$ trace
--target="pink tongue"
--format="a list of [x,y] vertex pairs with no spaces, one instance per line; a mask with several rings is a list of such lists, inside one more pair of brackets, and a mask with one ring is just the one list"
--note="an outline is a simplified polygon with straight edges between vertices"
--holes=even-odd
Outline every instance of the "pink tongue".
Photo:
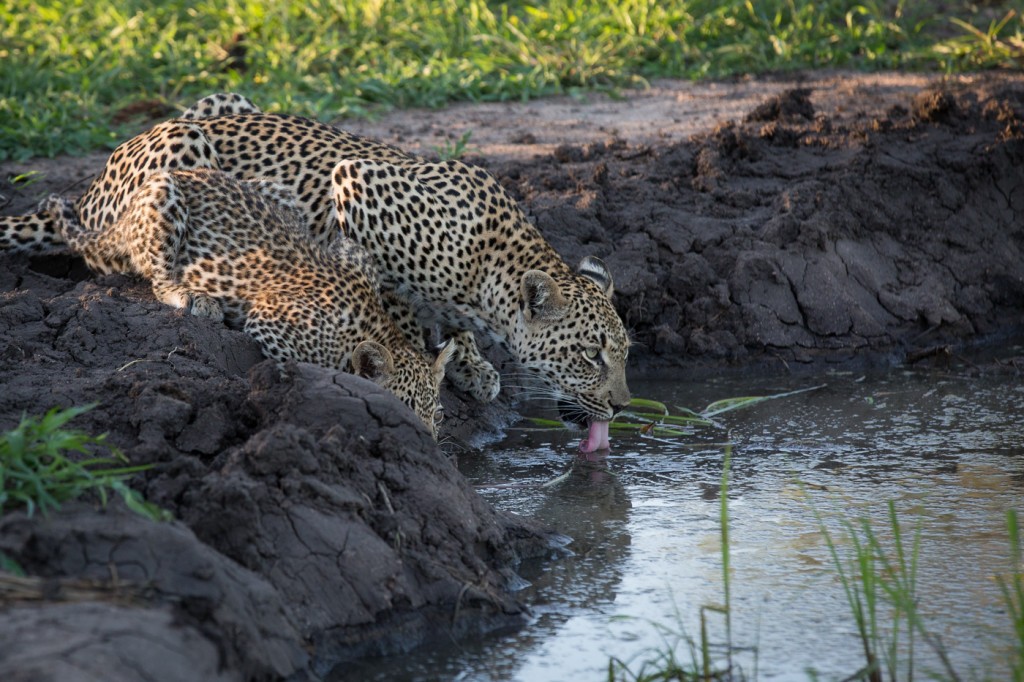
[[590,453],[600,449],[609,449],[609,421],[594,421],[590,423],[588,435],[580,443],[579,450],[584,453]]

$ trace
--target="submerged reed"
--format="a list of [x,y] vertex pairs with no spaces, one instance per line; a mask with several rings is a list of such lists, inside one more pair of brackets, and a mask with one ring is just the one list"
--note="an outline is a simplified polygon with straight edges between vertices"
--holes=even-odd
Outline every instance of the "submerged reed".
[[[724,426],[714,418],[726,413],[745,408],[767,401],[788,397],[823,388],[825,384],[770,395],[735,397],[714,401],[698,412],[683,406],[670,406],[660,401],[644,398],[632,398],[627,409],[616,415],[609,425],[610,430],[622,432],[634,432],[643,437],[665,437],[680,438],[694,436],[699,428],[709,428],[723,430]],[[567,428],[562,421],[537,417],[527,417],[525,421],[535,430],[561,430]]]

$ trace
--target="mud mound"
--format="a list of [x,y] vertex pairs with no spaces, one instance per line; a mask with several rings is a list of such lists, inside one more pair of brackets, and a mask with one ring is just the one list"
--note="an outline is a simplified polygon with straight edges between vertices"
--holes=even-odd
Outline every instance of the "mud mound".
[[993,78],[980,84],[924,90],[880,117],[858,115],[855,101],[825,112],[815,107],[811,91],[798,88],[768,99],[739,122],[725,121],[713,130],[667,146],[634,145],[618,140],[564,148],[528,163],[491,163],[491,169],[533,213],[540,229],[571,262],[589,253],[605,259],[615,277],[618,309],[639,343],[635,356],[641,368],[681,365],[693,370],[731,364],[797,367],[850,362],[891,362],[935,345],[972,343],[1020,332],[1024,324],[1024,85]]
[[[151,671],[153,679],[266,679],[322,673],[339,661],[359,655],[401,650],[436,636],[463,635],[521,622],[524,610],[506,588],[519,557],[544,550],[548,536],[527,521],[497,513],[477,496],[407,408],[378,387],[357,377],[304,364],[291,364],[284,378],[244,334],[179,313],[153,300],[146,283],[120,276],[74,279],[43,274],[23,260],[0,259],[0,428],[10,428],[23,412],[40,413],[55,405],[100,404],[73,424],[92,433],[104,432],[135,461],[155,465],[132,485],[180,519],[169,523],[149,522],[115,503],[103,511],[88,503],[71,504],[47,519],[11,512],[0,518],[0,549],[26,569],[29,582],[0,585],[0,679],[66,679],[95,675],[114,680],[114,670]],[[36,265],[67,275],[71,261],[36,261]],[[150,666],[154,641],[167,653],[167,666]]]
[[784,92],[779,95],[770,98],[762,104],[757,106],[743,119],[747,122],[803,119],[810,120],[814,118],[815,110],[810,98],[812,90],[808,88],[796,88]]

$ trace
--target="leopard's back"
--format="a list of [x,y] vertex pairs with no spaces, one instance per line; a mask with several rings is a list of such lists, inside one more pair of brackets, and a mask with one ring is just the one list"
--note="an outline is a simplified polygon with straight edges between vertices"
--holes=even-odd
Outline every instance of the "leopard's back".
[[[158,124],[118,146],[86,191],[74,204],[74,215],[84,230],[96,231],[109,227],[122,215],[135,192],[155,173],[203,168],[220,170],[240,180],[259,178],[272,180],[293,193],[301,210],[305,212],[313,238],[325,245],[332,239],[337,228],[330,199],[332,169],[341,158],[373,157],[400,165],[417,162],[417,158],[393,146],[363,138],[315,120],[283,114],[266,114],[238,95],[220,94],[202,99],[180,117]],[[64,221],[43,209],[29,216],[0,217],[0,249],[24,251],[45,249],[66,243]]]

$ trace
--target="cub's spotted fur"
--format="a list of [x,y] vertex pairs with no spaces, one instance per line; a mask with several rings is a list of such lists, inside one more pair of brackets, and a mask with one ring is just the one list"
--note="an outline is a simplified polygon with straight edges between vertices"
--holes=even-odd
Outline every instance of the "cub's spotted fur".
[[311,241],[304,216],[291,192],[266,180],[240,181],[219,171],[201,169],[153,173],[134,190],[117,220],[98,230],[89,230],[78,221],[73,204],[52,196],[43,207],[60,227],[60,237],[97,272],[133,272],[150,279],[156,298],[174,307],[239,326],[259,342],[266,356],[280,361],[291,359],[351,370],[392,391],[416,413],[436,437],[436,423],[440,416],[439,385],[454,347],[448,346],[432,361],[413,348],[382,307],[373,262],[365,250],[340,236],[325,247]]
[[385,290],[402,303],[390,309],[414,343],[421,334],[414,323],[442,322],[457,343],[448,374],[455,384],[482,400],[492,399],[499,389],[498,372],[478,353],[471,330],[481,330],[497,338],[530,373],[540,377],[571,414],[580,421],[603,422],[630,401],[624,370],[629,341],[622,323],[611,304],[612,278],[597,258],[586,258],[572,271],[529,222],[509,194],[487,173],[458,162],[428,163],[401,150],[305,118],[261,113],[250,101],[234,95],[213,95],[196,104],[179,118],[158,125],[117,148],[100,175],[65,218],[47,213],[0,220],[0,248],[33,248],[62,241],[60,221],[76,216],[89,231],[101,231],[116,222],[147,178],[160,171],[190,168],[215,168],[237,178],[270,178],[295,194],[297,208],[304,216],[313,240],[326,245],[337,233],[338,215],[353,238],[373,252]]

